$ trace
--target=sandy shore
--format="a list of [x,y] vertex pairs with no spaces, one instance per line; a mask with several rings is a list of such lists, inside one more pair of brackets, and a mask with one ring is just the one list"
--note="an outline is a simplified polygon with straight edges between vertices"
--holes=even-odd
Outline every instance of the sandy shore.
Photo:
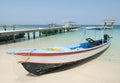
[[18,44],[19,48],[13,46],[17,46],[15,44],[1,45],[0,48],[1,49],[0,62],[1,66],[0,71],[0,81],[3,83],[120,83],[120,62],[119,62],[108,60],[103,59],[104,54],[101,55],[96,58],[92,59],[91,58],[86,60],[64,68],[61,68],[52,72],[39,76],[33,76],[28,73],[22,66],[21,64],[17,64],[17,63],[13,55],[10,55],[6,54],[7,51],[14,48],[14,49],[18,48],[18,49],[22,48],[23,43]]

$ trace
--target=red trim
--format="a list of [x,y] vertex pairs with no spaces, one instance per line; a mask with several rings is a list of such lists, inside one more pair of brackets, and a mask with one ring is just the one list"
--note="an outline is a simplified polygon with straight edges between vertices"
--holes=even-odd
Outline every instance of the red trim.
[[57,53],[26,53],[22,52],[18,53],[15,53],[15,55],[28,56],[56,56],[67,55],[74,54],[87,52],[93,50],[100,48],[108,44],[109,42],[105,44],[96,48],[86,50],[80,51],[71,52]]
[[[68,64],[80,61],[88,58],[93,56],[97,54],[97,53],[95,54],[88,57],[77,60],[73,61],[66,62],[56,63],[45,63],[33,62],[22,62],[24,63],[37,64],[52,64],[50,65],[55,64]],[[103,50],[99,52],[98,53],[100,53],[107,49],[108,47]],[[19,61],[18,60],[18,62],[19,62]]]

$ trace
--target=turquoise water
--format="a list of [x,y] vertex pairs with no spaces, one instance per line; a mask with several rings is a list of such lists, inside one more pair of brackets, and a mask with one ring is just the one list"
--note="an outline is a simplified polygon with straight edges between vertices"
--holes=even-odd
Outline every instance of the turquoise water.
[[107,52],[108,57],[107,55],[108,60],[116,61],[120,62],[120,47],[119,49],[120,45],[120,37],[119,39],[120,35],[120,26],[115,26],[115,28],[113,32],[113,34],[112,43],[110,48]]
[[[78,29],[80,30],[69,32],[63,33],[55,35],[48,36],[34,39],[28,40],[27,41],[27,36],[20,42],[12,43],[8,43],[3,45],[4,47],[8,47],[10,49],[8,50],[13,49],[22,49],[37,48],[46,48],[52,46],[65,46],[78,44],[82,42],[84,42],[86,37],[91,37],[95,39],[97,39],[101,38],[101,31],[92,30]],[[112,36],[112,40],[110,48],[104,52],[101,56],[101,57],[98,58],[101,60],[105,60],[109,61],[120,62],[120,49],[119,51],[120,43],[119,45],[120,37],[119,39],[120,31],[120,26],[117,26],[117,24],[114,28],[114,30],[106,30],[105,32],[111,36]],[[34,28],[43,27],[43,26],[18,26],[21,29],[29,29]],[[45,25],[44,28],[45,27],[46,27]]]

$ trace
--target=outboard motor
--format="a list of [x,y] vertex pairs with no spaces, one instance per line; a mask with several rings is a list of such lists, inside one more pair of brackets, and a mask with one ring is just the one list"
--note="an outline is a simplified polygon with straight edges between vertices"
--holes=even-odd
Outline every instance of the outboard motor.
[[109,40],[110,38],[111,37],[107,34],[104,34],[104,40]]

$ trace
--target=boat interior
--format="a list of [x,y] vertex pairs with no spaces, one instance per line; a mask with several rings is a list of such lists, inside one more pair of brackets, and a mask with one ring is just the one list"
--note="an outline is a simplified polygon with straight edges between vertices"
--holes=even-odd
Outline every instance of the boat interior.
[[96,40],[96,41],[90,38],[85,39],[89,42],[82,43],[78,46],[69,48],[72,50],[76,49],[81,48],[85,49],[94,47],[102,44],[107,42],[107,40],[101,40],[103,39],[99,40]]

